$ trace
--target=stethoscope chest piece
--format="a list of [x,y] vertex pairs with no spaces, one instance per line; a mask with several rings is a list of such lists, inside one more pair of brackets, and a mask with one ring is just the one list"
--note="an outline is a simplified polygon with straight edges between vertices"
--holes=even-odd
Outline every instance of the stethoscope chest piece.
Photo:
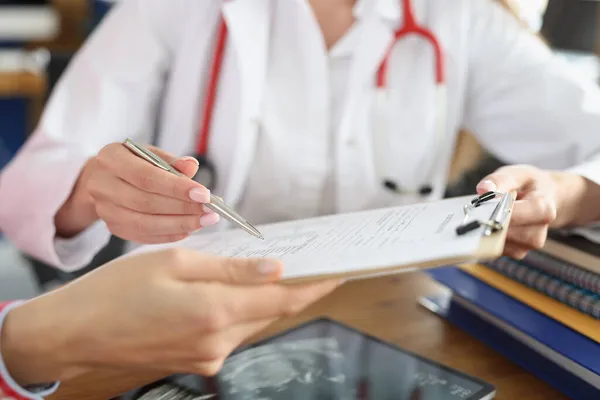
[[382,182],[383,187],[395,193],[400,194],[417,194],[422,197],[425,197],[431,195],[433,191],[433,186],[425,184],[421,186],[415,191],[406,191],[401,188],[396,182],[390,179],[384,179]]
[[[394,41],[389,47],[384,59],[379,68],[376,76],[377,94],[375,98],[376,119],[374,148],[380,149],[381,153],[387,155],[390,150],[384,138],[389,135],[387,109],[387,74],[389,57],[394,45],[403,38],[413,35],[425,40],[431,45],[434,51],[434,83],[436,87],[435,101],[436,115],[435,129],[436,139],[436,145],[443,149],[446,142],[445,136],[446,120],[445,114],[447,103],[445,84],[445,67],[442,47],[435,34],[428,28],[418,23],[413,12],[411,0],[400,0],[403,7],[404,23],[394,32]],[[434,190],[433,184],[440,157],[436,156],[437,151],[432,151],[433,157],[432,165],[425,171],[426,178],[420,186],[415,188],[406,188],[392,179],[388,178],[390,165],[396,165],[398,160],[389,156],[383,157],[375,157],[377,173],[381,180],[382,186],[391,192],[402,195],[414,195],[422,197],[430,196]]]

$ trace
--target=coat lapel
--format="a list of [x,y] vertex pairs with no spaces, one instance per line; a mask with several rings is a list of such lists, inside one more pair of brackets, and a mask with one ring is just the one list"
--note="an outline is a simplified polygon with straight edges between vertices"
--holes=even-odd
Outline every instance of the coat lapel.
[[[368,2],[363,0],[355,7],[355,15],[362,25],[360,39],[353,57],[355,61],[351,70],[349,92],[344,109],[347,115],[343,120],[341,140],[347,140],[353,124],[353,115],[357,106],[357,102],[364,98],[365,91],[371,89],[375,83],[375,75],[384,56],[393,39],[393,33],[402,17],[398,4],[398,0],[383,0]],[[367,9],[374,6],[374,10]]]
[[[355,8],[355,16],[360,26],[360,38],[353,55],[354,62],[350,74],[348,93],[343,109],[344,113],[339,130],[337,152],[344,152],[345,143],[354,142],[363,149],[371,149],[371,109],[370,104],[374,90],[376,72],[385,54],[393,39],[393,33],[401,18],[401,11],[398,6],[398,0],[380,0],[371,1],[361,0]],[[372,160],[371,151],[364,151],[361,156],[363,159],[359,161],[365,167],[356,171],[353,177],[354,184],[346,187],[368,187],[373,191],[379,187],[380,183],[376,178]],[[361,196],[352,196],[342,187],[337,188],[338,210],[342,212],[363,208]],[[342,155],[338,154],[337,159],[342,160]],[[338,169],[342,170],[344,167],[340,165]]]
[[230,143],[234,150],[230,175],[225,190],[225,198],[228,203],[234,204],[238,202],[243,192],[255,151],[259,117],[261,110],[268,60],[269,41],[271,22],[271,0],[233,0],[225,3],[223,7],[223,14],[228,27],[230,42],[237,54],[241,79],[241,95],[239,132],[236,143]]

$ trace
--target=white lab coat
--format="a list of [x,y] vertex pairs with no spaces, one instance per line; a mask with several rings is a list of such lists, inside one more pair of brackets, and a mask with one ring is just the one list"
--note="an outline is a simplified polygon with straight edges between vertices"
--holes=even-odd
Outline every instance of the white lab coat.
[[[31,255],[69,271],[85,265],[107,242],[110,233],[101,221],[69,241],[55,238],[54,215],[67,198],[85,162],[103,146],[130,136],[141,142],[151,142],[156,131],[157,145],[173,154],[192,154],[212,55],[215,29],[222,9],[230,34],[213,123],[209,154],[218,171],[221,185],[214,190],[233,205],[240,205],[254,158],[268,61],[272,7],[307,7],[304,0],[203,1],[193,0],[128,0],[119,4],[80,51],[55,89],[35,134],[0,177],[0,225],[8,237]],[[411,39],[395,49],[389,72],[395,120],[390,149],[397,161],[390,173],[406,186],[418,185],[431,158],[440,158],[433,183],[437,184],[433,199],[442,196],[456,134],[461,126],[472,130],[484,146],[505,161],[560,169],[586,162],[576,171],[600,183],[600,167],[592,156],[600,151],[600,90],[590,82],[579,82],[548,50],[501,7],[487,0],[413,0],[416,17],[434,31],[445,50],[448,102],[444,144],[435,150],[435,157],[426,156],[432,152],[435,114],[431,48]],[[373,158],[369,143],[370,121],[368,112],[373,98],[373,78],[392,33],[403,17],[397,0],[361,0],[356,11],[373,4],[376,11],[361,13],[364,26],[356,51],[340,125],[334,141],[336,212],[346,212],[370,207],[414,202],[419,198],[388,193],[373,175]],[[295,86],[315,103],[313,108],[302,107],[318,130],[327,118],[318,95],[323,84],[312,63],[315,48],[301,45],[290,47],[290,52],[300,52],[294,73],[304,84]],[[289,30],[278,31],[276,35],[304,35],[300,13],[287,12]],[[285,154],[273,162],[273,168],[287,169]]]

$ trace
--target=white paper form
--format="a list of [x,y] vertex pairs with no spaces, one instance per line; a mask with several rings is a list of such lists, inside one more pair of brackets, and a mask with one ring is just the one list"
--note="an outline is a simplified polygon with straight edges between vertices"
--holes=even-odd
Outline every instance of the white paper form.
[[[197,234],[179,242],[161,245],[142,246],[130,254],[175,247],[184,247],[217,255],[236,257],[265,257],[281,259],[285,264],[283,279],[297,278],[327,274],[347,273],[354,271],[391,267],[458,257],[467,257],[475,253],[481,240],[482,228],[458,237],[455,230],[464,220],[463,206],[474,197],[470,196],[413,205],[336,215],[264,225],[257,227],[263,234],[266,240],[257,239],[238,229],[208,234]],[[489,218],[498,200],[493,200],[471,211],[469,217],[485,220]]]

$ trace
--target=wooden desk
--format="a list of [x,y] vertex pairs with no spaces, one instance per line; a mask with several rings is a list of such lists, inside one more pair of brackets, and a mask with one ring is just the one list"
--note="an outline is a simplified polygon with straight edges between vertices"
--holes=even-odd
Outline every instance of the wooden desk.
[[[568,399],[543,382],[476,340],[418,305],[416,299],[420,296],[445,290],[422,273],[409,273],[401,275],[348,283],[298,317],[279,322],[260,335],[266,336],[318,316],[327,315],[337,320],[399,345],[404,348],[490,382],[497,387],[497,400],[523,399],[534,400]],[[156,373],[123,371],[97,371],[97,372],[63,384],[58,392],[49,399],[76,399],[81,400],[106,399],[160,378]]]

